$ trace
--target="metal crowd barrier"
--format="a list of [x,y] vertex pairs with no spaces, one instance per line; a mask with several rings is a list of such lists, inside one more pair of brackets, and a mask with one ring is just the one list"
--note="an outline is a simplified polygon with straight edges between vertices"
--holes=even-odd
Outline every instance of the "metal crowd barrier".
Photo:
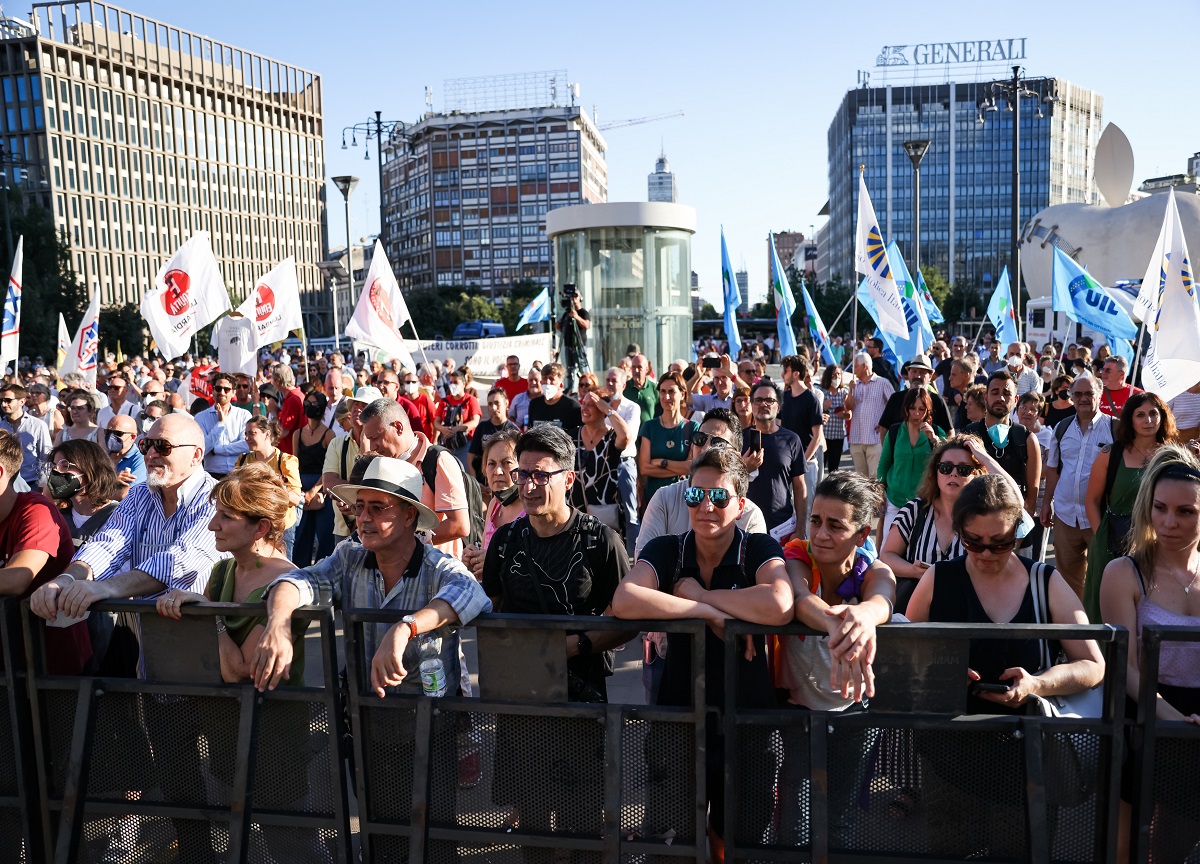
[[21,637],[20,602],[17,597],[0,597],[0,652],[3,658],[3,698],[7,708],[5,721],[0,721],[0,860],[19,862],[40,862],[44,860],[43,836],[40,811],[37,805],[39,784],[32,758],[32,745],[35,740],[30,722],[24,647]]
[[[43,623],[24,605],[25,645],[29,660],[29,696],[37,776],[41,779],[39,800],[42,843],[56,864],[99,860],[113,831],[125,820],[126,834],[136,843],[131,860],[187,860],[207,848],[231,864],[262,860],[331,862],[348,860],[350,831],[342,753],[342,721],[337,687],[282,686],[263,695],[248,684],[226,684],[221,681],[214,615],[265,615],[265,605],[211,604],[183,606],[181,622],[159,617],[150,601],[96,603],[90,614],[122,613],[136,617],[144,651],[147,679],[54,676],[46,673]],[[305,663],[320,665],[326,686],[337,679],[337,660],[333,609],[306,606],[296,611],[296,619],[317,623],[319,651],[306,650]]]

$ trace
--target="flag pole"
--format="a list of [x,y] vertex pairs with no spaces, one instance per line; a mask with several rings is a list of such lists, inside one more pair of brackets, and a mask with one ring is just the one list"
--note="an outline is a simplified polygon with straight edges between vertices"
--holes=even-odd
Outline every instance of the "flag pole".
[[828,328],[831,335],[834,330],[847,309],[850,305],[850,303],[856,300],[856,294],[852,294],[851,298],[847,302],[834,320],[833,324]]
[[415,326],[415,322],[411,317],[411,313],[410,313],[408,322],[414,334],[414,339],[417,343],[423,359],[426,364],[430,362],[428,358]]
[[1139,325],[1137,340],[1135,347],[1135,354],[1130,377],[1130,383],[1134,383],[1134,378],[1137,377],[1140,381],[1140,370],[1138,364],[1139,360],[1141,359],[1145,327],[1145,320],[1143,319]]

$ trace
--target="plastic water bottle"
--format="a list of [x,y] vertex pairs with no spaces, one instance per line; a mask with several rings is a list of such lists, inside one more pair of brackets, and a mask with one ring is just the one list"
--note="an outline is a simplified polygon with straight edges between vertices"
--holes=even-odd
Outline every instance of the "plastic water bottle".
[[420,656],[420,672],[423,691],[425,695],[434,698],[439,698],[445,696],[447,689],[447,684],[445,668],[440,656],[441,639],[426,635],[422,642]]

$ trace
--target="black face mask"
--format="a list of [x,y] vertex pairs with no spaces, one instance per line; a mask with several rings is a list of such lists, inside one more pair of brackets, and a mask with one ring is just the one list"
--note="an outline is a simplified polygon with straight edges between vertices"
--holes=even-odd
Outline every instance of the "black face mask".
[[515,484],[510,487],[500,492],[493,492],[494,496],[499,500],[502,506],[506,506],[514,502],[519,497],[519,487]]
[[324,413],[318,404],[314,403],[305,403],[304,408],[305,416],[311,419],[321,418]]
[[1061,390],[1056,393],[1057,398],[1062,401],[1067,401],[1069,398],[1069,391]]
[[47,480],[47,485],[52,497],[56,500],[63,500],[71,498],[82,489],[81,479],[77,475],[51,470]]

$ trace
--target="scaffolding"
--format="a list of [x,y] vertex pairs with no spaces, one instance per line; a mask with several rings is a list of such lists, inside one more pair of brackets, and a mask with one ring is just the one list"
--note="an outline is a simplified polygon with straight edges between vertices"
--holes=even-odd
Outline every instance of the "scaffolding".
[[569,83],[567,69],[490,76],[443,80],[443,113],[459,112],[472,113],[574,105],[578,96],[578,90]]

